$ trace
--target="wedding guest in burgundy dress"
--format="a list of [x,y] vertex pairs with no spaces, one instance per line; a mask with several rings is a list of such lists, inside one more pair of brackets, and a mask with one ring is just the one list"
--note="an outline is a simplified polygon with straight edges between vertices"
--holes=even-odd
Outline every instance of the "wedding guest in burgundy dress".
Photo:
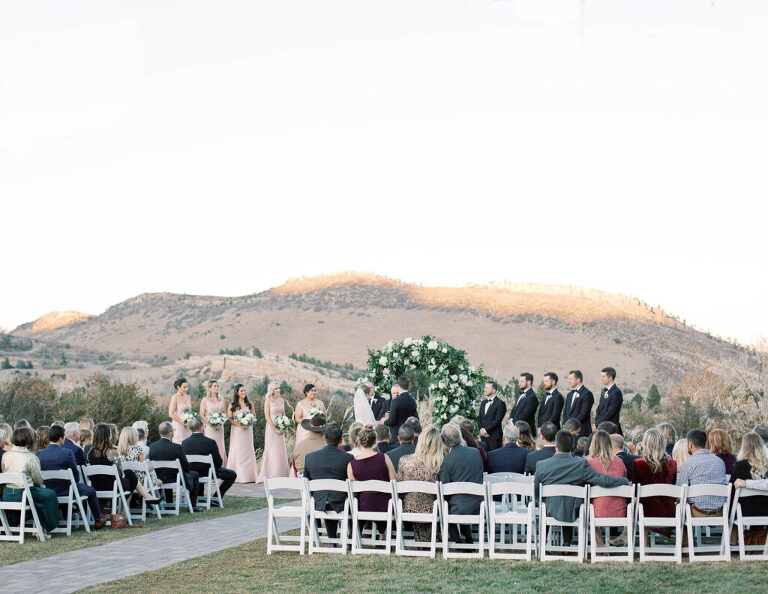
[[[357,458],[349,463],[347,469],[347,475],[350,480],[355,481],[377,480],[388,481],[395,480],[395,474],[394,467],[391,461],[385,454],[372,451],[376,441],[376,434],[372,426],[368,425],[362,429],[359,438],[360,453]],[[390,494],[375,492],[360,492],[358,501],[359,511],[383,512],[387,511]],[[379,524],[379,530],[383,535],[387,527],[383,524]]]

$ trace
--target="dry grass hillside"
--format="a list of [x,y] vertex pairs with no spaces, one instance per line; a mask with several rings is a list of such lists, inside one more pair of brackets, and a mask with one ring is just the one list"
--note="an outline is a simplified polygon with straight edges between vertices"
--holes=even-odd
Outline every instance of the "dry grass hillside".
[[285,356],[293,352],[339,363],[364,364],[368,347],[379,348],[389,340],[430,333],[465,349],[474,364],[484,363],[487,373],[504,381],[524,370],[539,376],[550,369],[564,376],[570,368],[580,368],[585,372],[587,385],[596,387],[601,366],[612,365],[618,369],[618,384],[644,393],[652,382],[667,388],[678,381],[691,364],[721,361],[739,355],[742,349],[689,327],[661,310],[630,297],[575,287],[499,284],[427,288],[369,274],[346,273],[292,280],[262,293],[238,297],[197,296],[162,293],[143,294],[112,306],[101,315],[53,328],[40,328],[36,322],[17,328],[14,334],[60,344],[67,343],[133,360],[157,357],[209,356],[225,349],[256,347]]

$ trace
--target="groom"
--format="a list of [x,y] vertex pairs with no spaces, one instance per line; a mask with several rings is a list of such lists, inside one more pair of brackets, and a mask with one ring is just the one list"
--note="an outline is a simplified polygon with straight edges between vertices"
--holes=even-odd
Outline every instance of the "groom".
[[408,393],[409,381],[407,377],[401,376],[398,380],[398,385],[401,390],[398,395],[393,389],[393,399],[390,405],[390,410],[384,416],[383,424],[390,426],[391,441],[395,441],[401,425],[406,422],[409,417],[414,417],[418,418],[416,403],[412,396]]
[[364,390],[366,387],[370,390],[365,396],[369,398],[369,400],[374,417],[379,422],[388,410],[388,405],[389,401],[381,396],[376,396],[375,387],[372,382],[368,381],[363,383]]

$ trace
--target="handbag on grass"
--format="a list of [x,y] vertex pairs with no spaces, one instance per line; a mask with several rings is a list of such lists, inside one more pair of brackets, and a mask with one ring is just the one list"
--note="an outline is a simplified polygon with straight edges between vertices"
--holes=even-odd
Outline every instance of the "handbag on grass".
[[126,527],[127,523],[125,514],[121,513],[112,513],[108,515],[110,520],[110,525],[112,529],[121,529]]

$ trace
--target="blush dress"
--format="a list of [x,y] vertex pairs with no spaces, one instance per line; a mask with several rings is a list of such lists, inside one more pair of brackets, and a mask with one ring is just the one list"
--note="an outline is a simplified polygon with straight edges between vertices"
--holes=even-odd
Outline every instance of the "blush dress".
[[[185,439],[191,435],[191,431],[183,424],[173,420],[172,425],[174,430],[173,443],[180,444]],[[191,409],[191,397],[187,396],[182,400],[177,400],[175,415],[180,418],[185,411]]]
[[[256,481],[258,483],[263,482],[265,478],[289,477],[289,468],[285,437],[276,431],[268,422],[265,429],[265,442],[261,465]],[[284,400],[281,398],[276,401],[270,400],[270,416],[273,421],[276,416],[285,415]]]
[[[224,436],[224,432],[226,424],[217,428],[212,427],[206,424],[204,430],[204,435],[216,441],[222,460],[222,466],[226,466],[228,460],[225,448]],[[215,412],[224,413],[225,403],[223,399],[219,398],[217,403],[206,397],[206,409],[208,415]]]
[[[604,497],[597,497],[593,501],[595,512],[595,517],[602,518],[625,517],[627,513],[627,505],[626,500],[622,497],[606,496]],[[626,467],[620,458],[616,455],[607,470],[607,472],[603,470],[601,461],[597,458],[591,458],[587,460],[592,469],[601,474],[616,477],[627,477]]]
[[252,483],[256,481],[257,471],[253,438],[253,426],[243,427],[232,423],[230,433],[230,445],[226,467],[227,468],[236,472],[237,476],[236,483]]

